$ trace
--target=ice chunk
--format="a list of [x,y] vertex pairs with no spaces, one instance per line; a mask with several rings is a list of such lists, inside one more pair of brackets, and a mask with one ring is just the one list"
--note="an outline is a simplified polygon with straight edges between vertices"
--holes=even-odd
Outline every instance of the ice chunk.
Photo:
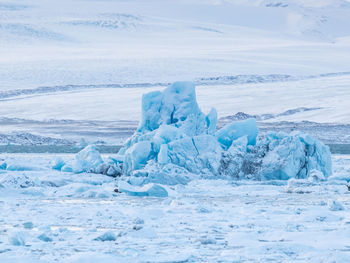
[[314,169],[312,169],[309,174],[309,181],[316,182],[325,181],[326,179],[326,178],[322,172],[318,170]]
[[339,202],[335,200],[331,200],[328,202],[328,206],[329,210],[334,211],[340,211],[344,210],[344,206]]
[[32,222],[25,222],[24,224],[23,222],[23,227],[27,229],[33,229],[34,225]]
[[124,163],[123,161],[124,168],[124,170],[128,175],[131,171],[140,169],[144,167],[149,159],[150,158],[152,149],[151,144],[149,141],[143,141],[136,143],[125,152]]
[[6,170],[7,166],[7,163],[5,161],[1,160],[0,161],[0,170]]
[[16,232],[12,233],[9,237],[9,242],[11,245],[18,246],[25,246],[25,238],[26,236],[24,232]]
[[142,187],[133,186],[123,181],[120,181],[118,187],[120,188],[118,188],[120,192],[123,192],[131,196],[146,196],[163,197],[167,197],[168,193],[165,188],[161,187],[160,185],[154,184],[149,184],[145,185]]
[[103,163],[102,157],[101,156],[95,145],[88,145],[76,155],[75,161],[72,166],[72,169],[74,173],[90,172],[101,164]]
[[31,171],[40,170],[40,168],[38,167],[34,167],[29,165],[18,163],[10,163],[12,164],[8,164],[6,169],[9,171]]
[[256,144],[256,140],[258,133],[258,128],[256,124],[256,120],[252,118],[246,120],[240,121],[236,121],[230,124],[228,124],[219,130],[217,131],[216,135],[219,142],[220,142],[224,149],[228,149],[231,145],[233,141],[243,136],[247,136],[248,141],[248,145],[254,145]]
[[67,164],[65,165],[61,168],[62,173],[63,172],[73,172],[73,168],[69,165]]
[[101,242],[110,241],[114,241],[118,238],[117,237],[114,232],[110,231],[108,231],[106,232],[100,236],[99,236],[93,240],[98,241],[103,241]]
[[56,170],[61,170],[62,168],[65,164],[64,160],[60,157],[57,157],[55,161],[53,166],[51,167]]
[[42,233],[42,234],[38,236],[38,239],[44,242],[51,242],[54,240],[45,233]]
[[265,152],[263,153],[264,157],[262,161],[262,168],[261,175],[263,179],[281,179],[283,180],[291,178],[305,178],[309,177],[312,170],[319,170],[326,178],[330,176],[332,172],[331,165],[331,155],[328,147],[318,140],[312,138],[308,135],[300,133],[294,133],[289,135],[284,133],[269,133],[265,139],[259,142],[259,146],[264,148]]

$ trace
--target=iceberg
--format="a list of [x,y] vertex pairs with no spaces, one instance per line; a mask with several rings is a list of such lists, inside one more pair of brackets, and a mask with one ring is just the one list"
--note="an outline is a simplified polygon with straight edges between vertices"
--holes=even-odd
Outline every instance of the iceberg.
[[[217,130],[217,113],[215,109],[211,109],[207,115],[202,112],[197,103],[194,83],[188,82],[176,82],[162,91],[155,91],[142,95],[142,118],[136,131],[126,142],[115,157],[104,161],[98,152],[96,146],[88,146],[77,154],[75,162],[70,166],[59,160],[55,162],[55,167],[61,167],[61,171],[86,172],[100,173],[110,175],[123,175],[128,177],[129,185],[140,186],[154,183],[171,185],[181,183],[186,183],[197,176],[203,176],[211,178],[250,179],[261,180],[287,180],[291,178],[304,179],[311,177],[315,180],[326,180],[332,173],[330,152],[328,147],[316,139],[306,134],[295,132],[290,134],[271,132],[265,135],[259,135],[259,130],[255,118],[232,122]],[[129,190],[125,187],[124,192],[134,195],[148,195],[150,190]]]

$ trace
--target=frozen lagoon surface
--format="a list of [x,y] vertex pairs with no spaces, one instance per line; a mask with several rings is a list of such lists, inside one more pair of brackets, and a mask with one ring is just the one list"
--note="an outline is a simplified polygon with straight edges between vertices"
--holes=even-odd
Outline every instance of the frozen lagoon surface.
[[[2,262],[42,262],[226,262],[348,262],[350,257],[349,243],[350,239],[349,225],[350,193],[344,184],[350,180],[350,156],[344,155],[333,156],[333,176],[325,182],[311,182],[307,180],[292,181],[263,181],[194,180],[186,185],[164,186],[168,193],[168,197],[141,197],[112,192],[117,186],[115,179],[103,175],[83,173],[79,174],[56,172],[51,169],[52,155],[46,154],[37,155],[29,154],[5,154],[9,163],[20,162],[27,167],[27,171],[1,171],[0,258]],[[65,161],[74,157],[70,155],[60,155]]]

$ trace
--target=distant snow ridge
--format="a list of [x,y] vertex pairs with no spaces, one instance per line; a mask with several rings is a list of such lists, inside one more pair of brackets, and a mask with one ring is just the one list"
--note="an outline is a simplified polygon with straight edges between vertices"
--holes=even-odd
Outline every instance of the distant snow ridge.
[[[184,183],[197,176],[242,179],[269,180],[275,179],[286,180],[290,178],[306,178],[310,176],[311,171],[319,171],[326,178],[331,175],[331,157],[329,149],[321,142],[308,135],[300,133],[289,134],[272,132],[258,139],[258,128],[254,118],[233,122],[216,131],[217,114],[214,108],[206,116],[200,109],[197,103],[194,83],[187,82],[176,82],[162,92],[158,91],[148,93],[143,96],[142,103],[142,119],[136,132],[128,140],[118,154],[117,158],[109,160],[108,165],[104,170],[114,167],[118,174],[127,176],[129,183],[136,185],[143,185],[149,183],[173,184]],[[77,155],[76,167],[80,167],[76,172],[90,171],[101,172],[102,159],[96,152],[96,148],[89,146]]]

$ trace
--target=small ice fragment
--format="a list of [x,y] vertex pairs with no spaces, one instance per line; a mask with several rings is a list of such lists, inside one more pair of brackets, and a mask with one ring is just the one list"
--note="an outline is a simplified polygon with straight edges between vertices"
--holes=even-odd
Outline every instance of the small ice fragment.
[[18,246],[25,246],[25,234],[22,232],[14,232],[13,234],[9,236],[9,242],[11,245]]
[[44,233],[42,233],[42,234],[38,236],[38,239],[45,242],[51,242],[54,240],[52,238],[48,236]]
[[65,164],[64,160],[60,157],[57,157],[55,161],[53,167],[52,165],[52,169],[59,170],[63,169],[62,168]]
[[168,193],[164,188],[159,185],[155,184],[147,184],[142,187],[133,186],[123,181],[119,181],[119,191],[131,196],[146,196],[163,197],[167,197]]
[[329,200],[328,202],[328,206],[329,210],[334,211],[340,211],[344,210],[344,209],[343,205],[339,202],[335,200]]
[[94,239],[96,241],[103,241],[101,242],[110,241],[114,241],[118,238],[117,237],[114,232],[110,231],[108,231],[106,232],[100,236]]
[[24,224],[23,222],[23,227],[26,229],[32,229],[34,226],[35,225],[31,222],[25,222]]
[[88,145],[76,155],[76,158],[72,168],[73,168],[73,172],[76,173],[89,172],[97,167],[101,164],[103,163],[103,162],[102,158],[95,145]]
[[325,181],[326,179],[323,173],[320,171],[316,169],[312,169],[309,173],[309,181],[316,182]]
[[65,165],[61,168],[62,173],[63,172],[73,172],[73,170],[71,166],[67,164]]
[[7,163],[5,161],[1,160],[0,161],[0,170],[6,170],[7,166]]

